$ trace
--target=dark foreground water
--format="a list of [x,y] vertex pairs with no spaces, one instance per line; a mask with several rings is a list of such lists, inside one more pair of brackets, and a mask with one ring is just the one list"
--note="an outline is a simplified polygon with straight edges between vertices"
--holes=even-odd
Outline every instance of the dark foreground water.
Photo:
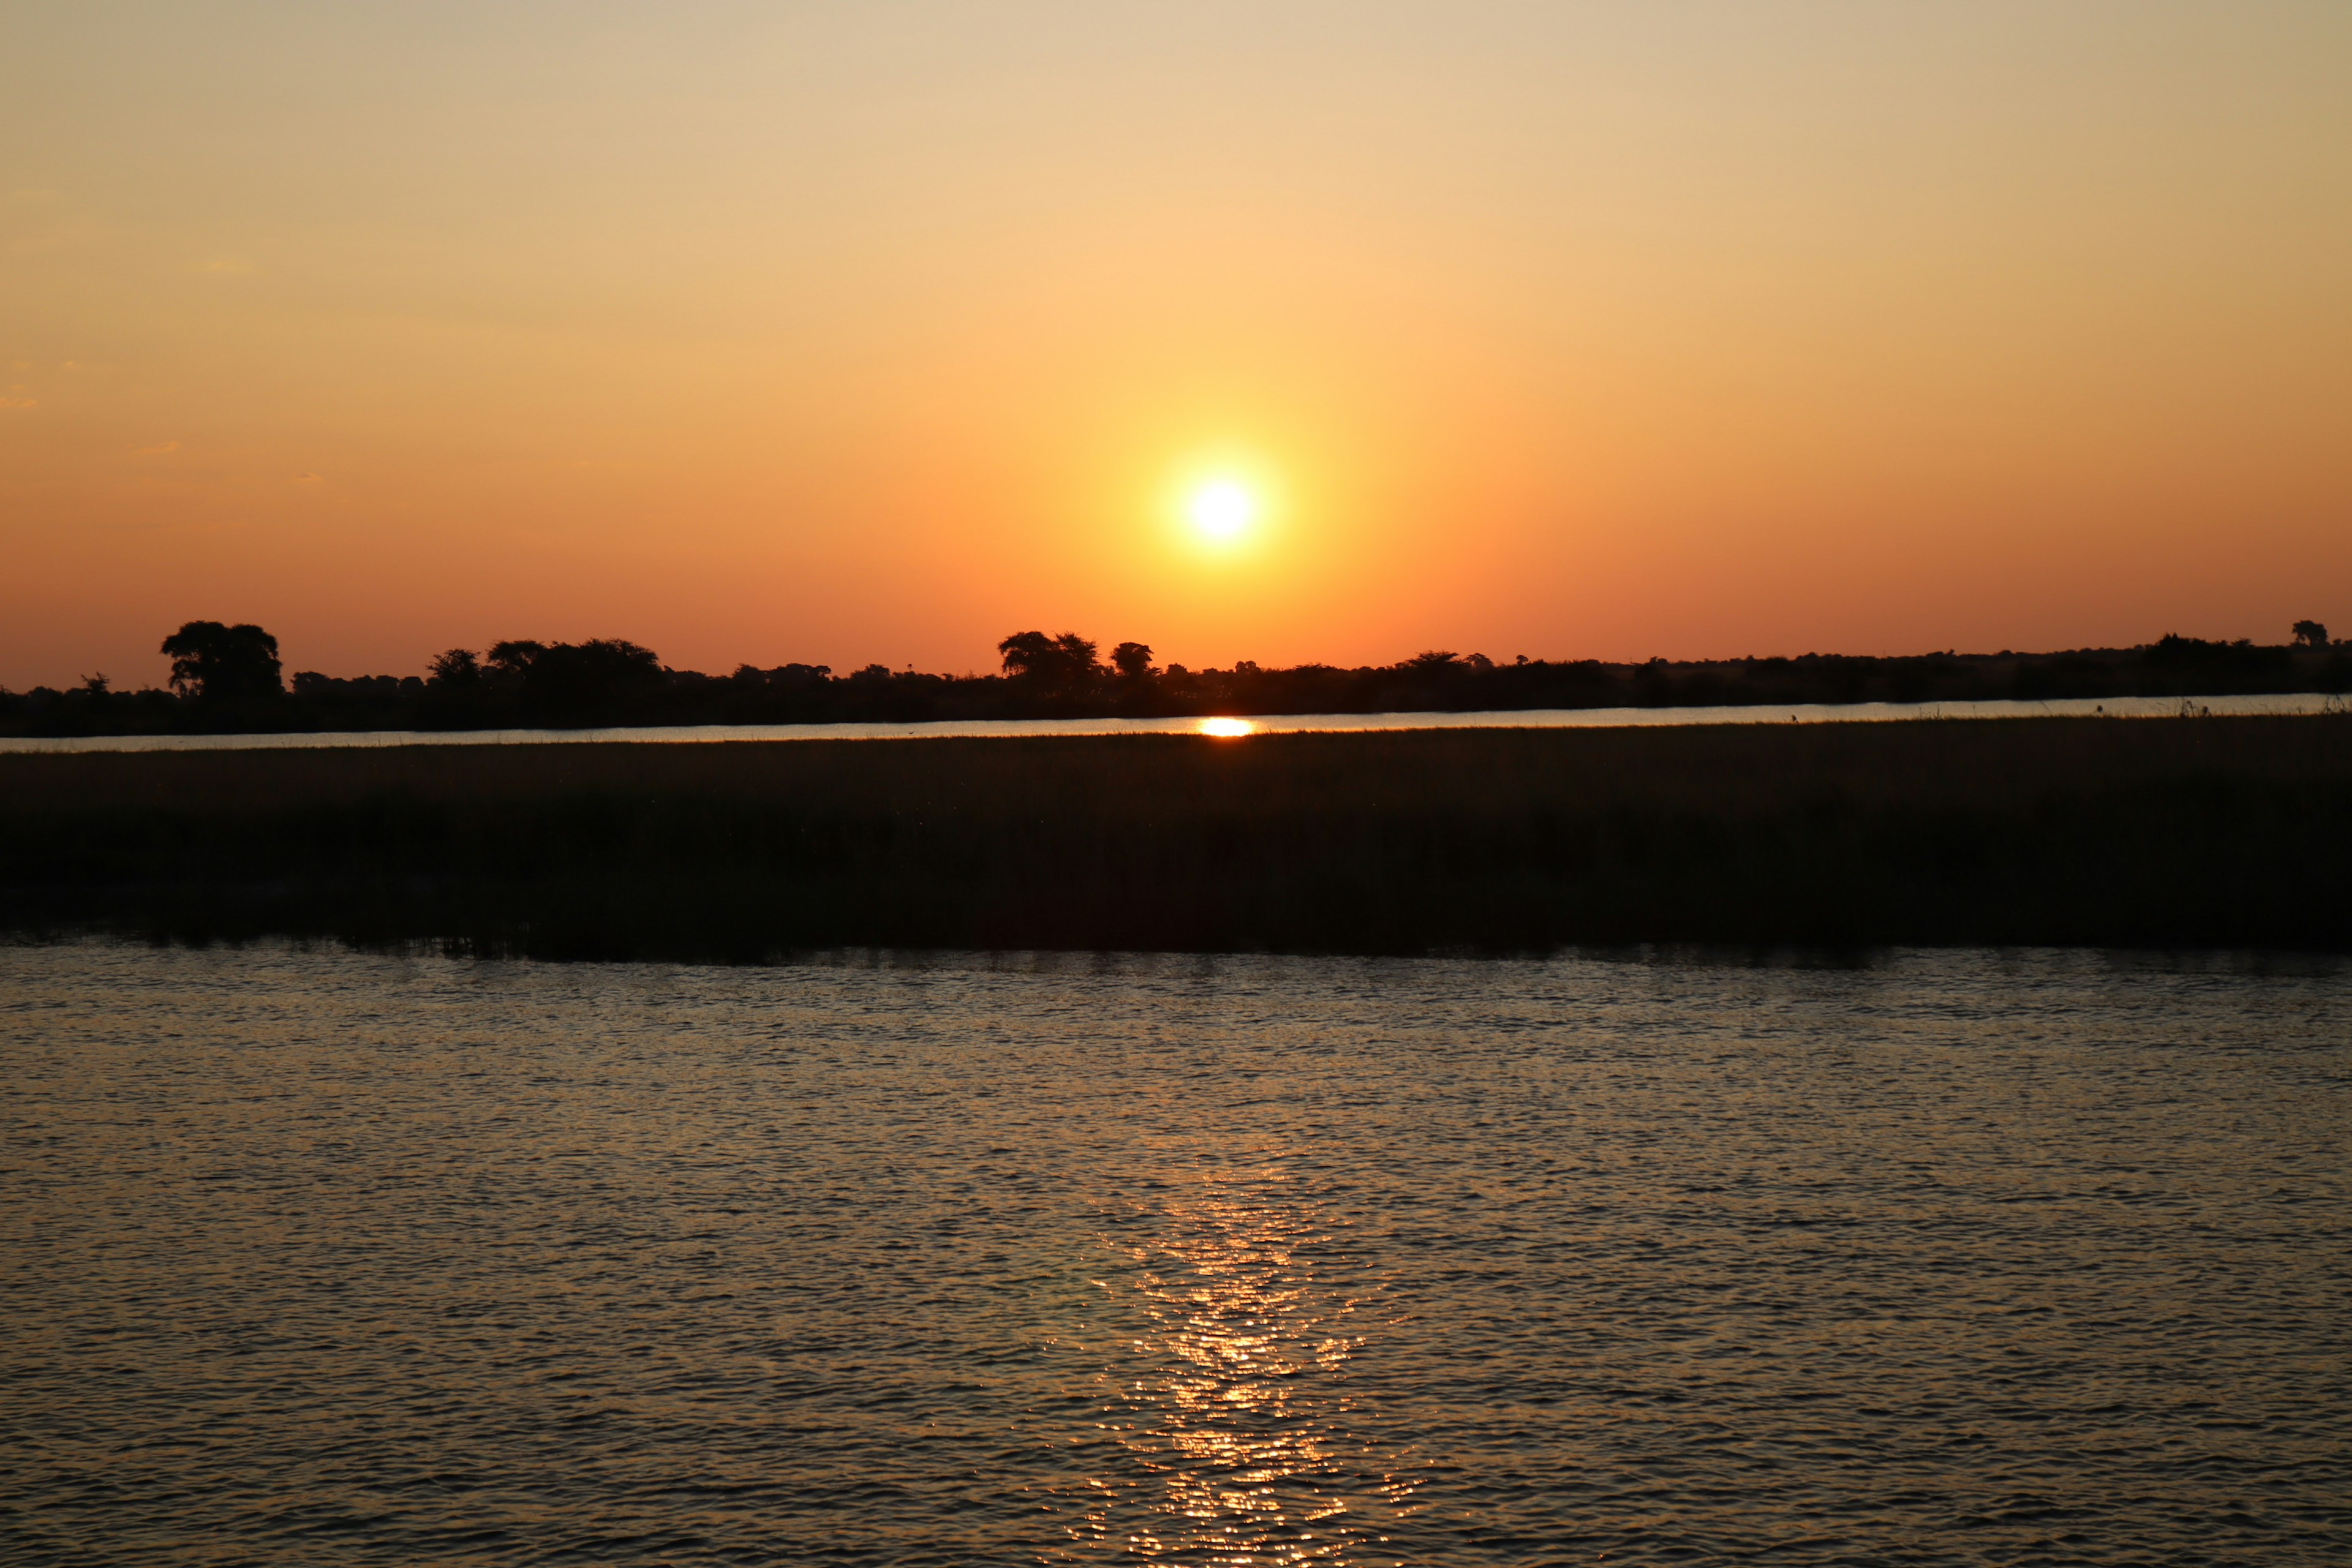
[[2352,1560],[2352,974],[2032,954],[1906,953],[1858,971],[1677,963],[942,959],[754,970],[473,964],[272,950],[209,954],[93,945],[0,951],[0,1559],[56,1563],[2341,1563]]

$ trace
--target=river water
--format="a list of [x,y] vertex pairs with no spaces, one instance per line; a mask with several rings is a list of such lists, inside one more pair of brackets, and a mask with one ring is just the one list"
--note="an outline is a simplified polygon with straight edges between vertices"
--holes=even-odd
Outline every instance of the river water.
[[1223,737],[1283,733],[1507,728],[1559,729],[2066,717],[2161,718],[2234,715],[2344,713],[2347,702],[2340,695],[2301,693],[2228,696],[1890,703],[1813,704],[1236,716],[751,725],[703,725],[592,729],[419,731],[404,731],[0,738],[0,753],[315,749],[452,745],[1017,737],[1138,734],[1205,734]]
[[467,963],[268,947],[199,952],[88,942],[0,950],[0,1560],[14,1563],[2343,1563],[2352,1558],[2352,971],[2338,965],[1972,952],[1893,953],[1853,968],[1756,965],[1683,954],[1502,962],[939,956],[735,969]]

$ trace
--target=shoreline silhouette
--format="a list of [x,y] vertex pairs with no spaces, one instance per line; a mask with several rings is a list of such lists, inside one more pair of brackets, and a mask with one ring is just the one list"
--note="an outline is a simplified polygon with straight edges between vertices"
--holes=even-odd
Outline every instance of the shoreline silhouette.
[[1097,643],[1075,634],[1015,633],[1000,643],[1001,673],[950,675],[872,666],[841,674],[824,665],[740,666],[723,677],[667,667],[652,650],[618,637],[569,644],[515,639],[438,655],[423,674],[339,678],[305,670],[284,679],[277,640],[259,626],[190,621],[163,644],[173,659],[170,687],[118,691],[100,675],[71,689],[0,689],[0,735],[52,736],[810,723],[1744,706],[2328,693],[2352,691],[2352,646],[2305,620],[2284,645],[2165,636],[2143,647],[2032,653],[1800,656],[1634,663],[1492,658],[1433,649],[1388,666],[1193,668],[1157,662],[1149,645],[1124,641],[1102,658]]

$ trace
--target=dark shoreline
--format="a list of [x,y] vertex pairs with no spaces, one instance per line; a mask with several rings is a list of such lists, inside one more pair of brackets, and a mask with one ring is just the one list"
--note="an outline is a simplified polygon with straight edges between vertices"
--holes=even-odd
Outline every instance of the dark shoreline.
[[1126,674],[1100,666],[1013,675],[949,675],[873,668],[836,676],[825,666],[743,667],[724,677],[660,667],[646,649],[637,662],[561,680],[537,665],[524,674],[488,669],[465,681],[416,676],[339,678],[297,671],[290,692],[278,689],[274,663],[260,693],[229,696],[89,688],[0,693],[0,735],[25,737],[755,725],[1271,715],[1788,706],[2342,693],[2352,688],[2352,647],[2262,646],[2169,637],[2136,648],[1872,657],[1827,655],[1686,662],[1502,661],[1433,652],[1388,667],[1192,669],[1178,665]]
[[1832,948],[1956,944],[2352,951],[2352,722],[2330,717],[2117,721],[2063,719],[1674,730],[1468,731],[1268,736],[1233,745],[1183,737],[328,751],[22,754],[0,757],[0,929],[29,936],[94,931],[194,942],[278,936],[533,957],[764,962],[801,949],[850,947],[1378,953],[1546,952],[1564,946],[1659,943]]

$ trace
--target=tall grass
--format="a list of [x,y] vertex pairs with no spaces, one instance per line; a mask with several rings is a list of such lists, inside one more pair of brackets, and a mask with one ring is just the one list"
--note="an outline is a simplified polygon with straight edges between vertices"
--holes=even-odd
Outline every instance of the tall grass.
[[23,932],[97,925],[194,942],[274,933],[546,956],[754,960],[799,947],[852,945],[1390,952],[1639,942],[1847,944],[1949,942],[2352,947],[2352,722],[2307,717],[1285,735],[1229,743],[1180,736],[0,756],[0,924]]

